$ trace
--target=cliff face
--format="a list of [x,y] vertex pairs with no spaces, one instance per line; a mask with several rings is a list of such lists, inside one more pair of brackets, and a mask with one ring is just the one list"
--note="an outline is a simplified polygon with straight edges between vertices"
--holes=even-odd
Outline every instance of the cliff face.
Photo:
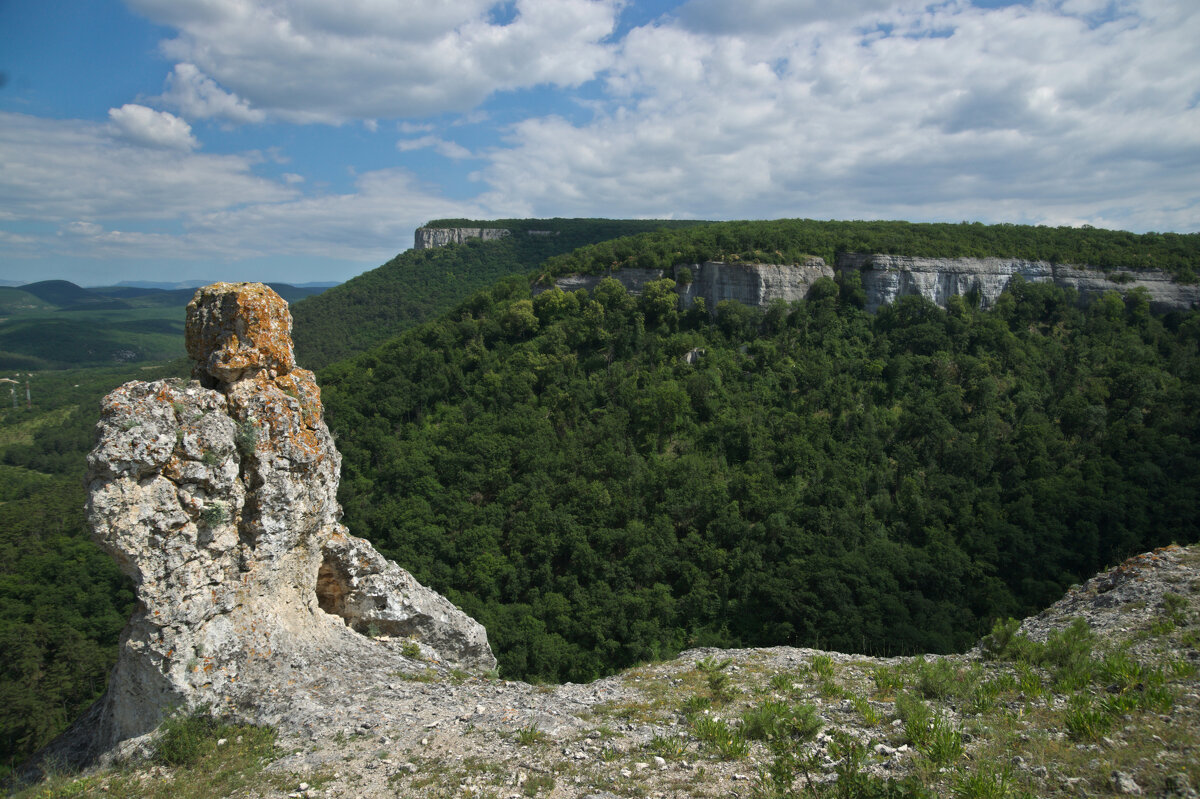
[[454,244],[461,244],[470,239],[480,239],[486,241],[505,238],[512,234],[510,230],[497,228],[418,228],[415,232],[414,249],[427,249]]
[[845,254],[838,257],[837,266],[840,272],[855,271],[860,273],[867,298],[866,308],[872,312],[902,296],[918,294],[943,307],[950,296],[978,294],[982,307],[991,307],[1016,275],[1030,282],[1048,282],[1077,291],[1081,304],[1089,304],[1106,292],[1115,290],[1123,294],[1137,287],[1145,288],[1150,296],[1151,306],[1154,311],[1189,310],[1200,306],[1200,285],[1186,285],[1173,282],[1167,273],[1153,270],[1113,270],[1106,272],[1041,261],[999,258],[921,258],[905,256],[870,254]]
[[[749,306],[765,308],[772,300],[779,299],[789,302],[805,298],[813,284],[821,277],[833,277],[834,273],[821,258],[811,258],[802,265],[787,265],[710,262],[679,266],[674,270],[682,308],[690,307],[697,298],[703,298],[708,309],[715,310],[719,301],[734,300]],[[681,270],[687,268],[693,277],[689,285],[680,285],[679,277]]]
[[[313,664],[342,660],[351,681],[355,670],[416,671],[418,659],[479,672],[496,666],[483,627],[342,528],[336,496],[340,458],[324,422],[320,394],[311,372],[295,367],[287,306],[272,290],[258,284],[217,284],[200,289],[188,307],[187,340],[195,381],[128,382],[104,399],[98,443],[89,457],[87,513],[95,538],[135,581],[139,604],[122,636],[119,658],[105,695],[51,750],[66,762],[84,762],[154,728],[168,709],[204,705],[254,718],[272,712],[271,696],[287,702],[286,687]],[[371,640],[367,634],[408,638],[395,642]]]
[[[613,277],[632,293],[639,294],[647,282],[670,276],[676,281],[681,307],[690,308],[698,298],[703,299],[710,312],[715,312],[718,303],[725,300],[735,300],[749,306],[764,308],[775,298],[792,301],[804,298],[815,281],[822,277],[833,277],[834,273],[821,258],[813,258],[800,265],[783,265],[711,262],[677,265],[669,276],[664,270],[628,268],[601,275],[567,275],[555,281],[555,285],[567,292],[583,288],[593,290],[604,278]],[[685,284],[680,279],[684,268],[690,273],[691,281]]]
[[[921,295],[944,308],[950,296],[977,294],[982,307],[991,307],[1016,275],[1030,282],[1050,282],[1076,291],[1081,305],[1089,304],[1110,290],[1123,294],[1140,287],[1149,293],[1151,309],[1157,312],[1200,309],[1200,285],[1175,284],[1168,273],[1152,270],[1094,270],[1040,261],[999,258],[926,258],[871,254],[844,254],[837,259],[838,272],[859,272],[867,298],[866,309],[873,312],[905,295]],[[806,297],[815,280],[836,274],[822,259],[814,257],[799,265],[782,265],[712,262],[676,265],[669,276],[664,269],[623,269],[600,275],[567,275],[554,281],[562,290],[593,289],[603,278],[613,277],[632,293],[639,294],[646,282],[670,276],[676,280],[682,308],[689,307],[701,297],[711,313],[722,300],[735,300],[749,306],[764,308],[777,298],[789,302]],[[691,283],[684,284],[678,279],[683,268],[691,273]]]

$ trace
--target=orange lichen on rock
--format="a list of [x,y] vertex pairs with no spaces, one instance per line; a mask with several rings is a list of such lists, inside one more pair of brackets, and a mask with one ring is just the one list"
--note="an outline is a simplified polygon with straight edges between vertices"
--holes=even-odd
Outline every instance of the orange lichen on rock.
[[227,384],[265,370],[272,378],[289,373],[295,366],[291,337],[292,319],[286,302],[269,287],[258,283],[229,283],[219,282],[198,289],[187,308],[186,345],[189,356],[195,361],[194,376],[204,382],[218,381]]

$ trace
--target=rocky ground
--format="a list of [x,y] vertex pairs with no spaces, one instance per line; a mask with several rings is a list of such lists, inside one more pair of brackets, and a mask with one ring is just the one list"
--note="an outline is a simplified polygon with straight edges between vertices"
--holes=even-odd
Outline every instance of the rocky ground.
[[[274,727],[279,739],[252,776],[218,789],[195,785],[204,775],[136,760],[79,778],[53,780],[32,789],[31,795],[232,795],[262,797],[428,797],[967,796],[1197,796],[1200,771],[1200,547],[1172,547],[1139,556],[1070,590],[1061,601],[1016,629],[999,630],[971,653],[941,657],[874,658],[806,649],[696,650],[586,685],[541,686],[473,676],[415,659],[407,669],[346,679],[337,659],[293,664],[294,678],[256,710],[254,720]],[[379,640],[381,649],[403,650],[404,641]],[[215,746],[234,752],[241,737]]]

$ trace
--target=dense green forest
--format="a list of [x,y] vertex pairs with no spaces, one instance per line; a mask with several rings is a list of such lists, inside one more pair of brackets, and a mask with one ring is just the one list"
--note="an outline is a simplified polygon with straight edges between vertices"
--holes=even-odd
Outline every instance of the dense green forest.
[[[1197,540],[1198,314],[1153,317],[1138,292],[1081,310],[1052,286],[1017,284],[991,313],[955,303],[948,312],[911,298],[872,317],[856,306],[856,286],[822,281],[808,301],[762,313],[727,303],[715,315],[679,312],[665,282],[634,298],[610,281],[592,295],[528,292],[536,276],[711,257],[786,258],[860,250],[934,255],[1005,254],[1098,264],[1166,266],[1185,278],[1197,262],[1197,236],[997,226],[787,221],[692,226],[596,245],[604,237],[670,227],[671,223],[592,220],[439,220],[434,226],[502,226],[519,232],[507,240],[408,253],[345,286],[294,305],[297,341],[330,342],[330,350],[298,348],[298,361],[309,368],[412,327],[401,337],[319,373],[330,420],[345,458],[342,496],[349,526],[485,623],[508,677],[583,679],[692,644],[802,643],[874,652],[954,649],[969,644],[992,616],[1021,615],[1057,598],[1064,586],[1127,553],[1167,541]],[[34,408],[0,406],[0,646],[11,655],[0,669],[0,774],[59,731],[100,693],[132,602],[131,587],[87,538],[81,481],[102,395],[125,380],[187,374],[186,364],[34,373]],[[100,312],[100,303],[50,286],[0,295],[5,313],[87,320],[123,313],[149,319],[176,300],[109,295],[131,307]],[[529,230],[557,230],[558,236],[520,236]]]
[[133,588],[120,573],[114,561],[93,544],[83,515],[85,456],[93,445],[100,398],[123,381],[186,374],[186,367],[181,360],[167,367],[132,367],[46,372],[31,379],[35,407],[26,409],[23,397],[17,408],[0,406],[0,648],[6,655],[0,663],[0,777],[60,731],[101,694],[115,659],[118,636],[133,609]]
[[916,296],[869,316],[854,303],[855,287],[824,279],[806,301],[759,312],[726,302],[716,314],[677,311],[671,280],[654,283],[637,299],[608,279],[592,295],[551,290],[530,300],[526,282],[510,279],[437,321],[321,374],[328,418],[344,457],[341,497],[349,526],[484,623],[508,677],[580,681],[691,645],[800,644],[874,653],[942,652],[969,646],[995,617],[1027,614],[1055,600],[1066,586],[1126,554],[1174,540],[1196,541],[1200,493],[1200,315],[1152,316],[1141,292],[1123,302],[1115,292],[1082,312],[1068,293],[1048,284],[1016,283],[992,312],[955,302],[947,312]]
[[1122,267],[1163,269],[1185,282],[1196,282],[1200,254],[1200,234],[1151,233],[1139,234],[1106,229],[1008,225],[912,223],[900,221],[826,221],[790,219],[782,220],[714,223],[662,233],[636,235],[600,242],[548,260],[544,272],[549,277],[572,273],[596,273],[623,266],[668,269],[676,264],[721,260],[779,263],[799,262],[807,256],[820,256],[833,266],[840,252],[895,254],[931,257],[1011,257],[1107,268]]
[[465,297],[509,275],[529,273],[550,256],[565,253],[585,245],[620,236],[703,224],[695,221],[578,219],[508,219],[485,221],[442,219],[427,223],[426,228],[472,227],[503,228],[513,232],[509,237],[494,241],[471,240],[466,243],[423,250],[407,250],[388,262],[318,296],[298,303],[292,307],[297,361],[307,368],[317,369],[378,344],[419,322],[432,320],[450,310]]

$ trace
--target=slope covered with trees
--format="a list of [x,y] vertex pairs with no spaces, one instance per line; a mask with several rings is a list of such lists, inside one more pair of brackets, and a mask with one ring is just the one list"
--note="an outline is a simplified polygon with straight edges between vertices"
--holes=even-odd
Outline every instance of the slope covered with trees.
[[711,260],[738,260],[775,263],[798,262],[814,254],[832,265],[840,252],[895,254],[930,257],[1010,257],[1111,268],[1118,267],[1162,269],[1184,282],[1195,282],[1200,261],[1200,234],[1151,233],[1141,234],[1106,229],[1009,225],[914,223],[899,221],[827,221],[787,219],[783,220],[714,223],[691,228],[604,241],[551,259],[544,270],[548,277],[577,272],[590,273],[626,266],[666,269],[680,263],[695,263]]
[[[536,275],[733,256],[767,260],[859,250],[935,255],[1013,255],[1125,265],[1144,243],[1144,265],[1165,266],[1184,277],[1197,262],[1197,237],[996,226],[797,221],[699,225],[598,245],[554,258],[479,243],[402,255],[379,286],[355,282],[324,318],[295,304],[297,336],[330,337],[344,353],[424,319],[442,317],[320,375],[331,424],[345,457],[342,499],[350,526],[487,624],[508,676],[581,679],[694,643],[813,643],[874,652],[951,649],[969,643],[992,616],[1018,615],[1055,599],[1063,586],[1128,552],[1170,540],[1197,541],[1198,322],[1195,314],[1153,318],[1137,293],[1080,311],[1054,287],[1018,284],[992,313],[955,305],[947,312],[910,299],[872,318],[855,306],[855,286],[823,282],[809,301],[760,313],[725,305],[716,318],[678,311],[664,283],[636,299],[609,283],[592,295],[528,294]],[[0,411],[0,648],[13,654],[0,670],[0,773],[56,734],[102,690],[133,595],[110,559],[91,544],[83,522],[81,479],[101,396],[125,380],[187,374],[182,362],[159,370],[135,366],[42,373],[33,378],[34,407]],[[564,247],[670,223],[504,219],[494,224],[520,230],[558,227],[558,237],[527,237],[529,246]],[[91,310],[63,312],[33,294],[14,291],[1,298],[15,314],[49,313],[87,320]],[[1074,250],[1019,243],[1023,233],[1077,242]],[[403,305],[357,341],[381,305]],[[1119,253],[1087,256],[1084,241]],[[487,224],[442,219],[441,227]]]
[[102,693],[115,660],[118,637],[133,607],[133,590],[112,559],[92,543],[84,516],[86,453],[92,448],[100,398],[117,385],[130,379],[156,379],[187,374],[183,361],[167,367],[94,368],[36,375],[32,381],[35,407],[0,408],[0,649],[5,655],[0,664],[0,777],[57,734]]
[[525,282],[511,279],[461,305],[453,314],[321,374],[328,416],[344,457],[342,495],[347,524],[486,624],[507,676],[579,681],[690,645],[802,644],[873,653],[945,651],[969,645],[997,617],[1025,615],[1057,598],[1065,586],[1129,553],[1174,540],[1196,541],[1200,493],[1200,316],[1156,318],[1137,292],[1125,303],[1114,293],[1085,311],[1056,286],[1018,282],[992,312],[955,302],[947,312],[913,296],[871,317],[855,305],[853,288],[825,279],[808,300],[762,313],[724,303],[717,316],[677,310],[669,281],[653,284],[637,299],[608,279],[592,295],[551,290],[530,300]]
[[463,219],[444,219],[428,222],[426,227],[505,228],[513,235],[494,241],[471,240],[464,244],[402,252],[390,261],[343,284],[293,306],[295,344],[298,362],[313,370],[373,346],[420,322],[432,320],[453,308],[460,300],[508,275],[529,273],[551,255],[562,254],[591,243],[631,234],[702,224],[694,221],[579,219],[536,219],[475,221]]

